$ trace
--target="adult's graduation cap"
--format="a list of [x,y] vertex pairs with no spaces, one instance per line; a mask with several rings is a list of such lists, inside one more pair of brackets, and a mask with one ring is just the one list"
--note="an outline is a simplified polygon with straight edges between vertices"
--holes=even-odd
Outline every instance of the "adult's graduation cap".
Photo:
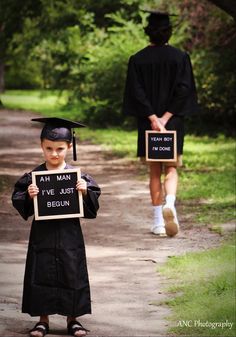
[[143,12],[149,13],[149,15],[147,19],[148,21],[148,25],[156,28],[163,29],[167,28],[172,27],[172,24],[170,20],[170,16],[178,16],[175,14],[170,14],[170,13],[152,9],[142,9]]
[[73,160],[75,161],[77,160],[76,147],[76,141],[74,129],[72,133],[72,129],[76,128],[85,127],[85,125],[79,122],[76,122],[61,118],[53,117],[49,117],[47,118],[36,118],[30,119],[33,121],[43,123],[45,124],[41,132],[41,137],[40,135],[41,140],[43,139],[47,139],[53,141],[59,141],[61,140],[69,142],[73,144]]

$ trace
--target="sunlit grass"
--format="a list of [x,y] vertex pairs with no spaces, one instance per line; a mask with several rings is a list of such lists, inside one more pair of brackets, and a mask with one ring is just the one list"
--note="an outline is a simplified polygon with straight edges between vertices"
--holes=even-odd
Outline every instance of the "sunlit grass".
[[[170,280],[173,285],[168,289],[175,296],[166,302],[173,309],[173,313],[171,317],[172,325],[171,332],[183,336],[235,336],[235,312],[236,308],[235,303],[235,239],[221,247],[198,253],[189,253],[183,256],[175,257],[171,257],[166,265],[158,270],[162,273]],[[227,321],[233,323],[232,329],[226,328],[223,329],[219,327],[213,328],[210,326],[202,326],[201,323],[218,323]]]
[[82,129],[78,131],[79,137],[82,140],[88,140],[94,142],[92,143],[97,143],[102,144],[105,149],[112,152],[116,156],[122,157],[126,156],[132,159],[136,158],[136,151],[137,135],[136,131],[127,131],[120,129],[89,129],[85,128],[87,129]]
[[228,169],[232,169],[232,165],[235,165],[236,142],[233,139],[227,138],[223,135],[218,135],[220,136],[214,138],[208,137],[185,136],[184,157],[184,164],[187,169],[193,168],[196,170],[209,171],[213,169],[219,171]]
[[45,91],[40,92],[40,91],[29,90],[23,91],[25,90],[11,90],[1,95],[1,99],[3,103],[7,108],[18,109],[30,110],[32,111],[49,113],[61,108],[65,105],[67,96],[64,94],[58,96],[55,92]]

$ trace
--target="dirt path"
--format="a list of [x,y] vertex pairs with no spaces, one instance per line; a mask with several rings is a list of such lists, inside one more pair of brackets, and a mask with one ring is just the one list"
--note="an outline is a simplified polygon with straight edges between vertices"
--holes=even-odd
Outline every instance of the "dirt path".
[[[86,244],[92,296],[93,315],[84,316],[80,321],[91,330],[90,336],[166,336],[167,330],[170,324],[166,318],[171,312],[165,305],[155,305],[169,296],[165,289],[167,281],[155,270],[171,256],[204,249],[218,245],[221,239],[218,235],[210,232],[205,228],[200,228],[187,223],[187,216],[181,213],[181,206],[179,204],[181,229],[180,234],[174,238],[159,239],[148,232],[151,225],[151,212],[148,187],[148,182],[138,178],[139,162],[133,163],[111,157],[99,146],[87,144],[78,144],[78,164],[84,172],[91,174],[102,188],[99,216],[96,220],[83,221],[83,228]],[[5,191],[0,194],[0,325],[0,336],[24,336],[36,320],[31,318],[27,315],[21,313],[21,305],[22,283],[27,241],[31,221],[25,222],[12,207],[10,198],[13,184],[24,172],[29,171],[41,162],[41,152],[39,148],[39,138],[40,130],[30,123],[31,113],[23,112],[0,110],[1,129],[0,134],[0,187]],[[56,315],[52,317],[50,327],[55,336],[64,336],[65,319]]]

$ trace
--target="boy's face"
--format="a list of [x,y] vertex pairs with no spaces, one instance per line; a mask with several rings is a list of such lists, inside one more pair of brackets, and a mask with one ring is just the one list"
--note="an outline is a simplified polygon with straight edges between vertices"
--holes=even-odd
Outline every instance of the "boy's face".
[[47,139],[43,139],[41,143],[41,145],[46,163],[51,167],[56,169],[62,165],[65,160],[66,154],[67,156],[67,151],[71,148],[72,144],[70,144],[65,141],[52,141]]

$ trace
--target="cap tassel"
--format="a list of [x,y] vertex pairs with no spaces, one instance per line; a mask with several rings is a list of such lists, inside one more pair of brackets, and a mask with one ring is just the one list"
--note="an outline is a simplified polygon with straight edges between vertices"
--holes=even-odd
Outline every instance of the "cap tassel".
[[75,133],[73,130],[72,145],[73,143],[73,160],[76,161],[77,161],[76,145],[76,140]]

